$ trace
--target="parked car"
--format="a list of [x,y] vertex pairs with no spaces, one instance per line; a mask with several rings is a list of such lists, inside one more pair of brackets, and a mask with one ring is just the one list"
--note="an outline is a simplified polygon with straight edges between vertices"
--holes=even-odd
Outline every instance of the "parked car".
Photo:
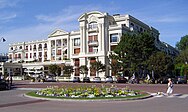
[[90,78],[88,77],[84,77],[83,80],[84,84],[85,82],[90,83]]
[[93,80],[94,83],[101,83],[101,78],[99,77],[94,77]]
[[76,82],[80,82],[80,78],[78,77],[73,77],[73,78],[72,82],[75,83]]
[[187,82],[186,77],[182,76],[178,76],[177,78],[177,82],[175,83],[180,84],[187,84]]
[[117,83],[127,83],[128,81],[125,77],[121,76],[119,77],[117,77]]
[[105,79],[106,84],[108,82],[113,83],[113,79],[112,76],[107,76]]
[[8,83],[4,80],[2,79],[0,79],[0,90],[5,90],[9,89]]
[[168,77],[161,77],[163,78],[159,78],[157,81],[157,83],[163,84],[167,84],[168,82]]
[[171,78],[172,83],[177,83],[177,78],[173,77],[162,77],[158,79],[157,82],[158,83],[163,84],[167,84],[168,83],[168,79]]
[[56,82],[56,80],[53,76],[49,76],[45,79],[44,80],[44,81],[49,82]]

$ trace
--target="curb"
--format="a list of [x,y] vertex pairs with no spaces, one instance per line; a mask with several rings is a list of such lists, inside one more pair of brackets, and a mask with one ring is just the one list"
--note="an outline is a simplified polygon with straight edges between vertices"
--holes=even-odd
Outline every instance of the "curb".
[[86,100],[80,99],[82,100],[76,99],[65,99],[51,98],[36,97],[35,97],[24,94],[22,95],[25,97],[31,98],[44,100],[57,101],[64,101],[79,102],[92,102],[90,101],[95,102],[99,102],[100,101],[101,102],[102,101],[104,102],[109,101],[107,102],[112,101],[131,101],[140,100],[147,99],[153,97],[153,95],[150,95],[150,94],[144,97],[138,98],[129,98],[115,99],[99,99],[91,100],[93,99],[89,100],[90,99]]
[[42,89],[44,88],[14,88],[11,90],[28,90],[37,91]]

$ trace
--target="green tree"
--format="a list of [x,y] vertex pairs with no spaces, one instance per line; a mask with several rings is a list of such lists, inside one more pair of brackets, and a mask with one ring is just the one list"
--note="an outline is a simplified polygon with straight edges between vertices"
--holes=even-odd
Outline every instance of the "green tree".
[[176,64],[188,64],[188,48],[186,49],[181,51],[180,53],[176,58]]
[[83,65],[79,67],[80,73],[84,75],[84,77],[87,77],[88,70],[89,70],[87,66],[85,65]]
[[152,53],[156,52],[156,48],[154,43],[155,39],[153,36],[147,33],[141,33],[139,34],[124,34],[121,38],[121,40],[118,44],[114,50],[114,51],[118,56],[119,57],[118,59],[121,63],[122,61],[122,66],[124,69],[124,71],[128,71],[127,70],[132,72],[131,74],[136,71],[138,70],[138,66],[143,65],[141,66],[146,66],[146,62]]
[[188,76],[188,48],[187,48],[184,50],[180,51],[180,54],[176,57],[175,61],[176,65],[175,69],[176,67],[176,74],[179,75],[184,76]]
[[123,67],[122,68],[122,63],[118,60],[118,56],[114,54],[110,53],[112,54],[109,55],[110,61],[109,65],[110,63],[110,69],[112,73],[112,75],[118,75],[119,72],[121,72]]
[[172,75],[172,70],[174,70],[174,66],[172,57],[168,55],[163,52],[157,52],[155,53],[149,57],[148,63],[148,67],[149,69],[154,71],[156,79],[158,76],[158,78],[164,76],[168,75],[166,74]]
[[176,47],[181,51],[186,49],[187,47],[188,49],[188,35],[184,36],[183,36],[180,41],[181,42],[177,42]]
[[97,76],[96,74],[97,78],[99,76],[99,72],[104,72],[106,70],[106,66],[105,65],[100,62],[102,61],[97,61],[92,63],[91,64],[90,70],[91,69],[92,69],[97,72]]
[[65,65],[63,68],[63,70],[64,76],[68,77],[72,76],[71,75],[74,71],[73,66],[69,65]]
[[48,69],[49,67],[49,72],[55,76],[58,75],[60,75],[61,71],[61,69],[58,65],[54,64],[50,65],[49,65]]

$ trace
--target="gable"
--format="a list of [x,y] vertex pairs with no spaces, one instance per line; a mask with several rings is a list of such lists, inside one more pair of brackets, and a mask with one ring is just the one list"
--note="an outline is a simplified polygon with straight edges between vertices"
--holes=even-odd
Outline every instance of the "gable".
[[48,38],[62,35],[67,35],[69,33],[63,30],[58,29],[54,31],[50,34],[49,34]]

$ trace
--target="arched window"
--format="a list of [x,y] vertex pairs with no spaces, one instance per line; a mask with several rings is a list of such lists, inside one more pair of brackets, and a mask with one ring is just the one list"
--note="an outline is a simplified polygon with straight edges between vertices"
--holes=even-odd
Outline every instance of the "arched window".
[[44,46],[44,48],[47,48],[47,43],[45,43]]
[[129,24],[134,27],[134,23]]
[[88,29],[94,29],[98,27],[98,26],[97,22],[92,22],[88,24]]
[[36,45],[34,45],[33,49],[36,50]]
[[42,48],[42,44],[39,44],[39,49]]
[[32,50],[32,45],[30,45],[30,50]]

